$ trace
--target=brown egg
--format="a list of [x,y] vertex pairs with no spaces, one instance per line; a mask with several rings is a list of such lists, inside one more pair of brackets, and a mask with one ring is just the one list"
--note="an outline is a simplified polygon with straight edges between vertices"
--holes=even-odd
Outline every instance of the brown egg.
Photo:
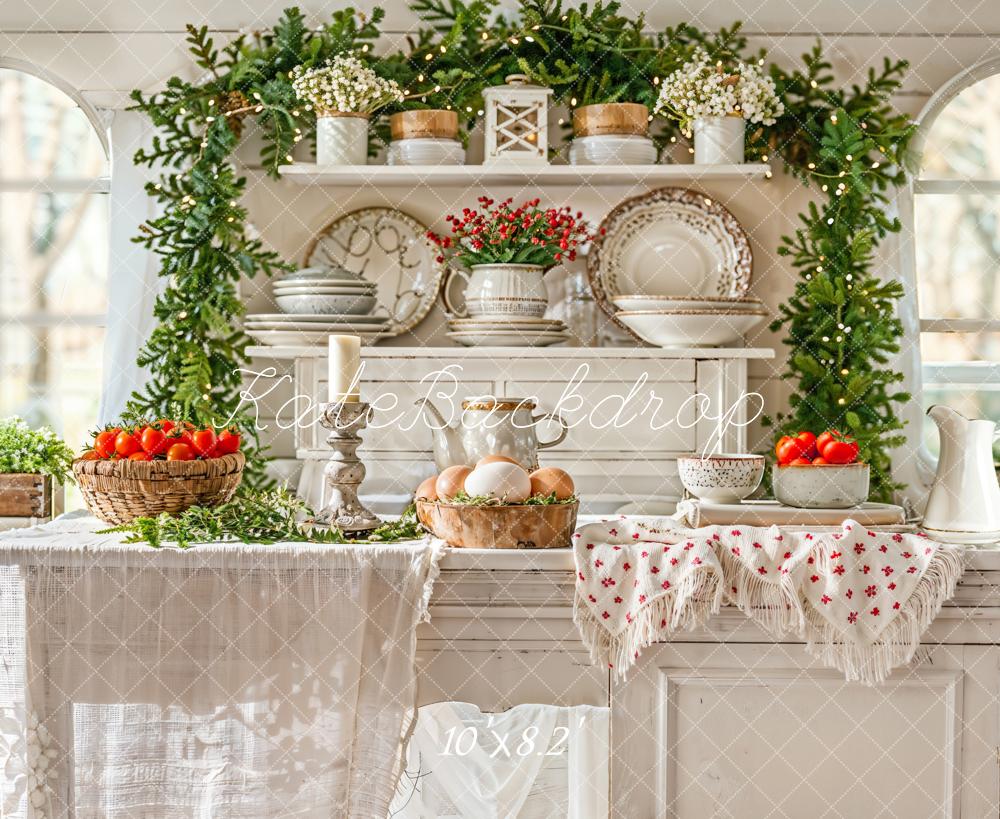
[[542,495],[547,496],[554,493],[557,499],[564,500],[572,496],[575,492],[575,485],[570,475],[564,470],[553,467],[546,467],[537,470],[530,475],[532,495]]
[[464,489],[465,478],[473,471],[471,467],[464,465],[454,465],[443,470],[437,478],[435,486],[437,497],[442,500],[449,500]]
[[431,501],[436,501],[438,497],[436,487],[437,476],[431,476],[423,481],[418,487],[415,493],[415,498]]
[[503,462],[514,464],[521,466],[519,462],[514,459],[504,455],[492,454],[483,457],[476,464],[477,467],[490,463]]

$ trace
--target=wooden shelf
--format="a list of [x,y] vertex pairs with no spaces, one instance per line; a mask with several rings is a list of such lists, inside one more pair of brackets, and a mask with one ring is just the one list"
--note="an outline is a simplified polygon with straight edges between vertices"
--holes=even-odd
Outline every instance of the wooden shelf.
[[741,180],[770,177],[772,171],[769,164],[713,165],[680,164],[593,166],[550,165],[533,168],[473,165],[449,166],[396,166],[378,165],[321,167],[314,164],[301,163],[279,168],[283,178],[295,184],[322,186],[343,186],[374,185],[390,187],[506,185],[560,185],[564,186],[619,185],[648,182]]
[[[693,359],[700,360],[737,359],[772,359],[775,355],[774,348],[718,348],[708,347],[667,349],[639,347],[486,347],[433,346],[420,347],[362,346],[362,356],[366,358],[396,359],[451,358],[463,359],[536,358],[549,360],[579,358],[613,360],[656,360]],[[247,347],[247,354],[253,357],[273,359],[324,358],[329,354],[326,346],[268,346],[259,345]]]

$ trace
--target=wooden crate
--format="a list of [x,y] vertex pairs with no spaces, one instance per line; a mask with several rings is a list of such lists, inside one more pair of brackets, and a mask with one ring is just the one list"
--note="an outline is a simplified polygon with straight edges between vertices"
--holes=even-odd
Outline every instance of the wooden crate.
[[52,514],[52,478],[47,475],[20,473],[0,474],[0,517],[14,517],[47,518]]

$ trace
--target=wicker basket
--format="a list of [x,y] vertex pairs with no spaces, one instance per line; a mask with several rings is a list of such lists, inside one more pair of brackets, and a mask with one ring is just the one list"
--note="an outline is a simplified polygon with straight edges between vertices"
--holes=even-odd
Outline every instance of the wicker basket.
[[143,516],[154,517],[164,512],[177,514],[195,505],[213,506],[226,502],[232,497],[240,482],[245,462],[243,453],[234,453],[211,459],[186,461],[76,460],[73,464],[74,475],[86,505],[94,516],[112,525],[121,525]]

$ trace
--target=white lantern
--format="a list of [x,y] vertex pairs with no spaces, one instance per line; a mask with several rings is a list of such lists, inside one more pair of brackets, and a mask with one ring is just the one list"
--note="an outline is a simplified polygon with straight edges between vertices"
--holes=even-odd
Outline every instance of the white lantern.
[[551,89],[529,84],[527,76],[520,74],[506,76],[506,85],[486,88],[483,92],[486,109],[485,147],[483,164],[503,164],[535,166],[548,164],[547,127],[548,99],[553,93]]

